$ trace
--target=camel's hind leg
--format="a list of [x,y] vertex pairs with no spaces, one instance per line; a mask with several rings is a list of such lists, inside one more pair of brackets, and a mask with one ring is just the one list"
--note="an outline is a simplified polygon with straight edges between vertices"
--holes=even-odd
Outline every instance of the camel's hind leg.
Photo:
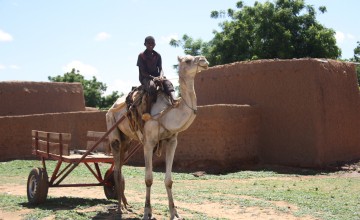
[[173,185],[172,176],[172,168],[175,152],[177,145],[177,133],[170,138],[162,141],[163,145],[163,146],[166,150],[166,170],[165,179],[164,181],[168,197],[168,202],[170,214],[170,219],[181,219],[180,215],[178,214],[174,203],[172,191],[172,183]]
[[[122,173],[122,167],[124,159],[126,147],[124,141],[119,142],[115,141],[111,146],[113,154],[114,160],[114,177],[118,200],[118,209],[121,214],[122,210],[122,207],[126,209],[128,204],[124,193],[125,189],[125,179]],[[115,143],[119,143],[118,145]],[[123,202],[124,207],[122,205]]]
[[[115,145],[115,146],[120,144],[120,133],[119,129],[115,128],[110,132],[108,136],[111,147],[113,145]],[[107,130],[110,130],[116,123],[116,116],[114,112],[108,111],[106,115],[106,120]],[[119,143],[116,143],[117,142]]]
[[[109,140],[114,160],[114,177],[118,198],[118,208],[120,213],[122,208],[121,201],[123,201],[125,207],[125,209],[128,204],[124,194],[125,186],[125,180],[123,175],[122,174],[121,170],[123,163],[126,150],[126,146],[125,141],[120,141],[125,138],[121,138],[120,129],[116,128],[111,132],[109,134]],[[114,113],[110,112],[109,111],[106,115],[107,128],[108,130],[116,123],[116,119]]]

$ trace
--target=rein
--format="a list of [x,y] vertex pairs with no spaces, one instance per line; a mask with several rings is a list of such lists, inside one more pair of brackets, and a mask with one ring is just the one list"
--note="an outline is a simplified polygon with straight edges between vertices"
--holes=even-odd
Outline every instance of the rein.
[[[189,106],[185,99],[182,99],[187,107],[192,110],[195,115],[197,114],[197,108],[195,105],[195,109],[193,106]],[[186,86],[186,81],[179,75],[179,79],[181,79]],[[195,76],[198,72],[199,63],[197,63],[197,66],[195,74]]]

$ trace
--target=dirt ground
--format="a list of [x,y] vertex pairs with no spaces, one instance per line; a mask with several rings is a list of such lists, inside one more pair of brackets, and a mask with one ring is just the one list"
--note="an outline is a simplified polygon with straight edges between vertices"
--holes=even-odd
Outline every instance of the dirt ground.
[[[189,203],[180,202],[176,202],[179,214],[186,219],[192,219],[191,215],[183,214],[182,208],[184,208],[195,211],[200,210],[206,211],[206,213],[214,218],[223,218],[245,220],[259,219],[270,220],[314,220],[315,218],[308,217],[298,218],[290,214],[279,212],[272,208],[254,207],[243,207],[237,206],[229,207],[225,207],[221,204],[217,203],[210,203],[198,205]],[[102,187],[88,187],[84,188],[50,188],[48,195],[52,197],[60,197],[66,195],[71,195],[72,197],[105,199]],[[0,188],[0,192],[15,195],[26,196],[26,190],[24,186],[20,185],[15,186],[11,185],[2,185]],[[18,211],[5,212],[0,210],[0,219],[4,219],[21,220],[23,215],[33,210],[29,209],[23,209]],[[144,195],[140,195],[136,192],[131,192],[127,191],[126,194],[128,201],[135,202],[143,202]],[[121,219],[137,219],[143,210],[134,210],[130,208],[132,211],[125,211]],[[278,207],[285,207],[290,210],[296,210],[297,207],[285,202],[274,202],[274,205]],[[153,209],[156,209],[156,204],[161,204],[166,205],[167,201],[160,201],[152,198]],[[112,217],[105,219],[113,219],[117,215],[114,209],[114,206],[109,206],[107,212],[112,213]],[[91,210],[81,210],[84,211],[105,211],[104,207],[91,207]],[[163,217],[153,213],[153,218],[158,219],[163,219]],[[44,220],[52,220],[56,218],[50,216]],[[246,197],[247,199],[251,199],[250,197]],[[257,198],[251,198],[255,200]]]
[[[175,201],[179,214],[186,219],[193,219],[191,214],[184,214],[187,212],[184,209],[196,211],[200,210],[205,211],[210,216],[214,218],[220,218],[245,220],[253,220],[257,219],[268,220],[315,220],[318,219],[308,216],[299,218],[291,214],[292,212],[285,213],[277,211],[276,208],[285,208],[291,211],[296,211],[297,207],[292,204],[284,202],[274,201],[274,208],[236,206],[229,207],[215,202],[203,204],[194,204],[190,202],[177,202],[175,197]],[[106,199],[102,187],[79,187],[75,188],[49,188],[48,196],[55,197],[60,197],[67,195],[73,197],[99,199]],[[132,208],[128,210],[120,217],[117,213],[113,205],[105,207],[103,206],[98,206],[92,207],[87,210],[81,210],[82,212],[91,211],[100,211],[108,213],[110,214],[106,217],[100,219],[138,219],[138,216],[143,213],[143,208],[136,210]],[[9,184],[5,185],[0,185],[0,193],[4,193],[12,195],[17,195],[26,196],[26,186],[20,185],[14,185]],[[0,220],[5,220],[9,219],[14,220],[21,220],[22,216],[32,211],[33,210],[24,208],[20,210],[8,212],[0,209]],[[343,172],[338,176],[347,177],[360,177],[360,160],[358,163],[347,165],[343,165],[340,169],[347,172]],[[134,191],[126,190],[126,195],[129,202],[144,203],[144,195]],[[163,200],[157,200],[156,197],[152,197],[153,213],[153,219],[164,219],[164,217],[156,214],[155,209],[157,204],[167,205],[167,201]],[[49,216],[43,220],[54,220],[56,216]],[[260,200],[259,199],[247,196],[242,196],[246,199]],[[313,177],[305,176],[301,178],[320,178],[318,177]],[[162,195],[156,195],[160,197],[166,197],[166,194]],[[289,179],[293,177],[285,177]]]

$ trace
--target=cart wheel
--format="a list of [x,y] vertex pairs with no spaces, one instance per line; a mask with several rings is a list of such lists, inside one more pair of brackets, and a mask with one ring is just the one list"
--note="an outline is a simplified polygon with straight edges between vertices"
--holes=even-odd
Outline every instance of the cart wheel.
[[106,171],[105,176],[105,180],[110,174],[111,176],[108,181],[108,182],[105,183],[104,188],[104,192],[107,199],[116,199],[118,198],[116,189],[115,185],[114,174],[113,176],[113,171],[109,169],[109,170]]
[[49,185],[48,180],[48,176],[46,170],[43,168],[33,168],[30,173],[28,177],[27,186],[27,194],[28,202],[31,204],[38,204],[42,203],[46,200],[48,192]]

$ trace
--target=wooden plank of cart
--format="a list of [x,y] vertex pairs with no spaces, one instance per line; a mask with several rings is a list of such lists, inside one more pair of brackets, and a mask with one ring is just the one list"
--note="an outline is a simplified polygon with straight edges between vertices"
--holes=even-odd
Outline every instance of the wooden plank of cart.
[[[78,187],[103,186],[105,195],[107,199],[117,199],[117,194],[115,188],[115,183],[113,174],[114,168],[114,160],[109,151],[105,152],[93,151],[97,148],[103,148],[108,146],[108,134],[117,127],[117,125],[126,117],[123,117],[106,132],[87,131],[88,145],[87,150],[69,150],[69,144],[71,140],[71,133],[66,133],[48,132],[44,131],[32,130],[32,140],[33,154],[41,158],[42,163],[42,167],[34,168],[31,171],[28,177],[27,186],[27,196],[29,204],[39,204],[45,202],[48,192],[48,187]],[[81,163],[85,165],[94,176],[97,182],[93,183],[77,183],[65,184],[61,182]],[[129,160],[132,155],[140,148],[141,144],[134,141],[125,158],[125,163]],[[49,177],[48,172],[46,165],[46,160],[55,160],[57,163],[53,172]],[[110,164],[110,168],[102,175],[99,165],[99,163],[106,163]],[[65,167],[61,165],[64,163],[68,163]]]

